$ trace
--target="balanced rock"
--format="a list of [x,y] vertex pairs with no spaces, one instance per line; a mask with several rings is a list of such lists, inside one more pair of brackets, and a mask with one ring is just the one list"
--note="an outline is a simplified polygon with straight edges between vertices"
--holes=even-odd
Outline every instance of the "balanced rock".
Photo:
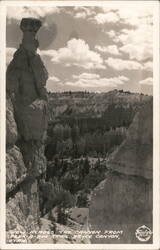
[[[40,57],[36,52],[39,44],[35,36],[42,23],[38,20],[33,18],[24,18],[21,22],[20,27],[23,33],[22,43],[19,48],[15,53],[7,69],[6,78],[7,102],[7,140],[6,171],[7,202],[6,207],[6,236],[7,243],[35,243],[36,237],[29,237],[30,231],[35,230],[35,232],[39,230],[39,218],[40,214],[39,193],[39,186],[38,179],[40,175],[45,173],[46,169],[46,159],[44,153],[44,141],[46,136],[48,109],[46,88],[45,87],[48,76],[48,74]],[[18,237],[22,235],[22,239]],[[16,235],[18,231],[19,236]]]
[[48,74],[46,69],[40,57],[36,52],[39,44],[35,37],[36,33],[42,24],[39,20],[30,18],[26,18],[22,19],[21,26],[23,33],[23,39],[19,49],[15,53],[13,59],[9,65],[7,70],[7,74],[6,78],[7,82],[7,91],[10,95],[14,95],[14,106],[16,119],[19,133],[25,141],[32,140],[43,140],[44,132],[47,128],[47,95],[45,87],[46,82],[48,78]]

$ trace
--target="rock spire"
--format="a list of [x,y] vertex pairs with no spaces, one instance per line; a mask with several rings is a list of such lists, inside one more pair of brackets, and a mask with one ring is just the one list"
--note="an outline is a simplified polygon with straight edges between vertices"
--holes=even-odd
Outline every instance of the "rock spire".
[[44,155],[44,145],[46,134],[48,115],[48,111],[47,94],[45,86],[48,78],[48,73],[37,51],[39,44],[38,40],[36,38],[36,34],[42,25],[40,20],[33,18],[23,18],[20,24],[20,28],[23,33],[23,38],[21,43],[7,69],[6,75],[7,105],[6,123],[7,131],[7,136],[6,140],[7,144],[6,151],[7,151],[6,164],[7,210],[6,222],[7,238],[7,243],[16,243],[16,238],[13,232],[15,231],[26,232],[24,241],[27,243],[31,241],[27,238],[28,230],[36,230],[40,214],[39,201],[39,176],[45,175],[46,167],[46,159]]

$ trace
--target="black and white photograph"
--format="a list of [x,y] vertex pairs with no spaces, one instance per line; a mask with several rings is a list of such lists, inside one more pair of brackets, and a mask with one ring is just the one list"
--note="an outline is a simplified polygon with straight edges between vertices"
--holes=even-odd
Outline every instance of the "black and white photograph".
[[157,76],[153,73],[158,64],[155,63],[154,40],[156,22],[154,18],[155,8],[159,6],[157,1],[116,1],[107,1],[102,4],[89,3],[84,1],[78,4],[67,1],[57,5],[50,2],[33,4],[26,1],[19,4],[13,1],[8,4],[3,3],[6,9],[5,32],[5,105],[5,160],[4,164],[5,176],[5,243],[9,248],[29,244],[43,246],[47,244],[74,248],[78,244],[86,249],[94,245],[96,250],[114,244],[115,248],[129,243],[132,247],[145,244],[146,249],[152,249],[157,242],[157,224],[159,220],[159,213],[157,208],[159,199],[158,177],[159,173],[159,130],[157,126],[159,122],[159,99]]

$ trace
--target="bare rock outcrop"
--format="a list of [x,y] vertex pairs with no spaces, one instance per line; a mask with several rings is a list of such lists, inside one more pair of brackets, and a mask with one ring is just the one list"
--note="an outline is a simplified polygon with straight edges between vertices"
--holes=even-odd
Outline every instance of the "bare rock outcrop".
[[[106,176],[106,179],[97,186],[92,195],[89,215],[91,227],[92,229],[101,230],[102,234],[107,230],[118,231],[123,231],[123,232],[118,239],[106,236],[107,234],[102,238],[93,238],[92,243],[141,243],[137,238],[135,234],[137,228],[144,225],[148,227],[152,230],[152,154],[152,145],[153,147],[152,138],[152,99],[142,107],[140,111],[136,115],[128,131],[128,135],[126,139],[114,153],[107,163],[110,170]],[[152,238],[145,243],[152,243]]]
[[152,179],[152,145],[153,147],[152,138],[153,131],[152,108],[153,110],[152,100],[151,100],[142,107],[140,112],[136,114],[131,125],[129,129],[127,138],[118,149],[118,150],[114,152],[111,158],[108,163],[108,164],[113,170],[129,175],[141,176],[147,179]]
[[6,173],[7,201],[7,223],[6,227],[7,231],[7,243],[24,243],[22,239],[19,238],[13,233],[18,231],[23,234],[25,243],[32,241],[28,236],[31,229],[36,229],[40,215],[39,202],[39,192],[38,177],[46,172],[46,160],[44,154],[44,145],[46,134],[48,115],[47,107],[48,109],[47,95],[45,87],[48,75],[44,65],[40,57],[36,52],[39,44],[35,36],[41,25],[41,21],[33,18],[24,18],[21,22],[20,27],[23,33],[23,38],[22,43],[19,48],[15,53],[12,60],[7,69],[6,79],[7,97],[7,112],[6,116],[7,138]]
[[13,107],[13,105],[10,98],[8,97],[10,96],[7,96],[6,105],[6,141],[7,147],[13,146],[16,142],[18,137],[17,125],[14,118]]
[[6,189],[7,193],[11,191],[20,183],[26,178],[27,174],[27,170],[24,163],[22,154],[21,154],[20,150],[17,146],[11,147],[13,148],[7,150],[6,157],[6,181],[7,187],[6,185],[7,191]]

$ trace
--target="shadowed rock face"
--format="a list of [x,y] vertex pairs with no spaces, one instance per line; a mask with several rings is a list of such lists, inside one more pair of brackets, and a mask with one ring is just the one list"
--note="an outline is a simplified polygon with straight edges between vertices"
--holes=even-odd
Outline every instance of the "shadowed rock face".
[[[150,101],[142,107],[142,109],[136,115],[129,129],[127,138],[113,154],[107,163],[110,168],[110,170],[105,180],[99,184],[94,191],[91,199],[90,212],[90,218],[91,228],[93,229],[105,231],[106,230],[123,230],[123,233],[119,240],[103,238],[93,238],[93,243],[141,243],[135,236],[135,232],[138,227],[145,225],[152,229],[152,102]],[[151,239],[146,242],[151,244]]]
[[[23,33],[23,38],[22,43],[19,48],[15,53],[13,59],[7,69],[6,79],[7,95],[7,127],[7,146],[6,165],[7,209],[7,219],[6,223],[7,227],[7,243],[14,243],[15,238],[10,235],[11,230],[23,231],[27,234],[28,230],[35,229],[40,215],[39,206],[39,188],[37,178],[46,171],[46,160],[44,154],[44,142],[46,134],[48,117],[47,106],[47,96],[45,87],[48,76],[47,72],[40,57],[36,52],[38,46],[38,42],[35,38],[36,33],[42,24],[39,20],[31,18],[26,18],[21,21],[20,27]],[[30,242],[27,238],[26,236],[26,242]]]
[[7,184],[6,189],[7,187],[7,193],[11,191],[20,183],[25,179],[27,174],[27,170],[24,164],[22,153],[21,153],[19,148],[18,147],[14,145],[15,146],[7,150],[6,157],[6,180]]
[[153,145],[152,140],[153,129],[152,108],[153,110],[152,100],[143,106],[140,112],[136,114],[132,123],[129,129],[127,138],[118,149],[118,150],[114,152],[112,156],[109,160],[108,164],[113,170],[129,175],[141,176],[147,179],[152,179],[152,160],[153,148],[152,150]]
[[10,98],[8,97],[10,96],[7,96],[6,105],[6,141],[7,147],[10,147],[14,145],[17,140],[18,134],[17,129],[17,125],[14,118],[13,109],[13,105]]

